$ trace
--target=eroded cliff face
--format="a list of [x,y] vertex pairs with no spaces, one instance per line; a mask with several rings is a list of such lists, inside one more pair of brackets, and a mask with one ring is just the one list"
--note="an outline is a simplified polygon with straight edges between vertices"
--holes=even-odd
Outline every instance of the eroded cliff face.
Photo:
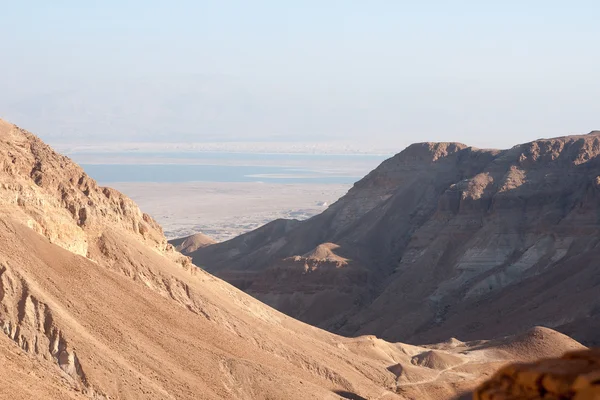
[[[251,246],[238,246],[247,237],[256,237],[253,232],[228,242],[213,245],[190,254],[199,265],[291,315],[343,334],[376,334],[391,340],[434,341],[450,336],[469,338],[508,334],[539,324],[561,329],[591,343],[598,339],[581,325],[600,316],[600,299],[593,294],[600,288],[596,264],[600,223],[600,133],[594,132],[587,135],[543,139],[504,150],[480,150],[453,143],[417,143],[388,160],[360,181],[343,197],[323,213],[276,236],[253,241]],[[323,243],[333,243],[339,246],[335,253],[349,261],[343,268],[303,273],[301,263],[290,270],[289,258],[303,254]],[[307,290],[305,283],[319,280]]]
[[134,202],[114,189],[99,187],[94,180],[88,177],[81,168],[68,158],[57,153],[32,134],[5,121],[0,120],[0,156],[2,163],[0,178],[2,185],[0,192],[0,212],[18,218],[37,232],[47,237],[51,242],[79,255],[87,256],[90,243],[95,241],[105,231],[113,229],[126,231],[158,251],[164,252],[168,247],[160,226],[149,215],[142,213]]
[[[449,333],[468,338],[478,335],[504,334],[525,329],[531,324],[540,324],[560,329],[566,324],[584,325],[588,319],[597,317],[598,298],[592,294],[599,289],[598,270],[596,266],[600,197],[598,187],[600,139],[596,133],[591,135],[542,140],[518,146],[498,154],[480,173],[451,185],[440,195],[435,213],[414,231],[394,271],[396,276],[364,313],[349,324],[361,332],[373,330],[389,337],[429,340]],[[402,320],[386,321],[385,315],[403,314]],[[588,333],[578,337],[591,343],[598,338]]]
[[70,344],[60,326],[55,320],[55,312],[52,306],[39,297],[33,282],[28,282],[25,277],[13,270],[8,260],[2,260],[0,267],[0,322],[3,333],[12,340],[25,352],[33,355],[58,366],[73,387],[88,397],[99,399],[106,399],[105,395],[96,391],[88,381],[75,351]]

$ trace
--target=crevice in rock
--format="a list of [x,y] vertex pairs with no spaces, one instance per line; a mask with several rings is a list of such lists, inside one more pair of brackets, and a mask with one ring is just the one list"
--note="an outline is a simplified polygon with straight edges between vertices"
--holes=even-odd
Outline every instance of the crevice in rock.
[[49,306],[38,299],[28,286],[24,280],[14,274],[6,264],[0,266],[0,326],[3,333],[12,340],[25,352],[33,355],[43,360],[54,362],[67,376],[73,386],[92,399],[103,400],[108,400],[109,398],[90,384],[75,350],[70,345],[62,329],[56,324],[56,320]]

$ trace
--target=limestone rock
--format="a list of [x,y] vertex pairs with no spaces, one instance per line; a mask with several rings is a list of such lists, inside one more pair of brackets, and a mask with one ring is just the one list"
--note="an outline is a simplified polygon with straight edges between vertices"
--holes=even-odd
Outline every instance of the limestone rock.
[[473,396],[473,400],[515,400],[526,399],[530,400],[559,399],[589,400],[600,399],[600,349],[594,350],[584,350],[565,354],[562,358],[544,359],[535,363],[523,364],[512,364],[502,368],[489,380],[482,384],[475,392]]

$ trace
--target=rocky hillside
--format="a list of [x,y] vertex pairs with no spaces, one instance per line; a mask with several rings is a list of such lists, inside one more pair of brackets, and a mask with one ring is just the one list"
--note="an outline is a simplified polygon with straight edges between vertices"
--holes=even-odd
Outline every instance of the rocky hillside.
[[48,238],[51,242],[81,256],[89,256],[90,245],[101,239],[102,230],[110,226],[118,230],[123,230],[160,252],[165,252],[167,245],[160,226],[148,215],[141,212],[135,203],[125,196],[112,189],[99,187],[96,182],[87,176],[82,169],[67,158],[57,153],[32,134],[0,119],[0,157],[2,161],[0,201],[0,215],[15,219]]
[[[388,340],[418,343],[443,340],[451,336],[467,339],[511,334],[538,325],[552,327],[591,344],[599,344],[597,330],[600,324],[600,273],[597,264],[600,254],[600,131],[585,135],[543,139],[504,150],[482,150],[455,143],[421,143],[413,145],[386,161],[360,181],[343,197],[321,214],[303,222],[279,220],[232,240],[189,252],[195,263],[287,314],[331,331],[349,335],[374,334]],[[330,252],[345,261],[334,266],[329,261],[309,262],[302,256],[327,243],[336,245]]]
[[[53,151],[32,134],[0,120],[0,153],[3,159],[0,174],[0,322],[0,398],[21,399],[335,399],[447,399],[468,390],[510,360],[530,361],[531,355],[521,350],[522,337],[509,337],[496,341],[461,342],[453,339],[437,345],[417,346],[387,342],[372,336],[344,338],[298,322],[274,310],[198,268],[167,244],[159,226],[126,197],[111,189],[100,187],[74,163]],[[304,262],[316,266],[327,262],[330,273],[347,267],[349,260],[337,254],[339,247],[327,243],[286,262]],[[536,355],[556,356],[568,349],[582,349],[579,343],[554,331],[544,330],[536,345]],[[281,222],[263,230],[257,241],[268,241],[294,229],[296,223]],[[190,244],[206,243],[198,238]]]

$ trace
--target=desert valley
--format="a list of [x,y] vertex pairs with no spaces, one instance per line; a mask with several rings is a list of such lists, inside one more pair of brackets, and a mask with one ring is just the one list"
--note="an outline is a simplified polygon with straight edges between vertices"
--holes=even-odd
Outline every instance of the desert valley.
[[35,0],[4,2],[0,8],[0,220],[0,400],[600,400],[600,51],[600,2],[588,0],[556,1],[257,1]]
[[[598,398],[600,357],[585,347],[598,345],[600,306],[597,260],[600,200],[600,133],[540,140],[503,150],[480,150],[456,143],[416,143],[381,164],[323,212],[305,221],[281,219],[222,243],[200,234],[168,243],[160,226],[127,197],[113,189],[100,186],[70,159],[57,153],[32,134],[8,122],[0,121],[1,182],[0,195],[0,292],[1,358],[0,399],[425,399],[591,399]],[[560,357],[569,352],[563,359],[537,361],[547,357]]]

